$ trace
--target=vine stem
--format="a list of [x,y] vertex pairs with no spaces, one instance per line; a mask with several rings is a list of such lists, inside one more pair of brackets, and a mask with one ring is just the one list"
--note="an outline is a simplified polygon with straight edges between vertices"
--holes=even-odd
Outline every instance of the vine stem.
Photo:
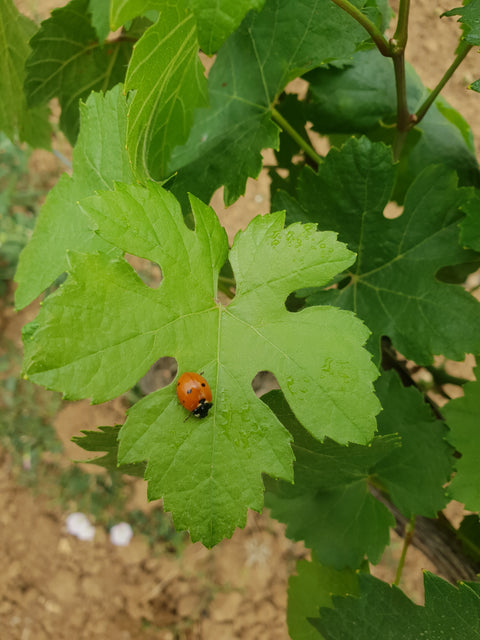
[[411,516],[409,523],[405,526],[405,533],[401,555],[399,561],[397,568],[395,579],[393,584],[397,586],[399,585],[406,558],[406,554],[412,540],[414,532],[415,524],[415,516]]
[[389,44],[381,32],[372,21],[348,0],[332,0],[335,4],[348,13],[367,31],[379,50],[384,56],[389,57],[391,56],[391,49]]
[[396,29],[393,37],[390,42],[391,48],[391,55],[394,67],[396,89],[397,105],[397,129],[393,147],[393,157],[394,161],[398,161],[408,133],[412,126],[412,120],[408,109],[407,98],[405,60],[405,50],[408,38],[408,25],[410,6],[410,0],[400,0]]
[[415,120],[415,124],[418,124],[426,114],[428,110],[452,76],[456,70],[472,48],[473,45],[470,45],[464,41],[461,40],[456,57],[439,82],[436,87],[432,90],[427,98],[414,115]]
[[275,108],[272,108],[272,117],[280,126],[286,132],[298,143],[300,147],[317,165],[321,164],[323,160],[305,140]]

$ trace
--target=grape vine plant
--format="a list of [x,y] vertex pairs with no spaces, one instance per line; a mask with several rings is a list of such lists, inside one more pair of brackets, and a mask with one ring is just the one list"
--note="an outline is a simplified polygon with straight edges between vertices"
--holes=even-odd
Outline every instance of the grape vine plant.
[[[123,426],[94,428],[75,439],[82,448],[103,453],[95,462],[146,478],[149,500],[162,499],[177,528],[211,548],[245,524],[247,512],[267,506],[292,540],[302,540],[312,554],[299,562],[288,591],[288,626],[292,639],[480,639],[480,405],[480,381],[449,374],[448,363],[480,354],[480,304],[472,291],[480,261],[480,173],[469,125],[439,94],[462,61],[480,46],[480,0],[453,3],[442,18],[461,21],[461,38],[439,84],[429,91],[405,59],[410,11],[409,0],[397,0],[394,12],[386,0],[70,0],[38,26],[19,13],[11,0],[0,0],[1,99],[0,128],[12,139],[50,148],[49,102],[55,97],[60,107],[59,126],[73,146],[72,165],[47,196],[30,241],[21,254],[15,278],[18,310],[42,295],[38,317],[24,328],[24,376],[73,400],[87,398],[99,404],[129,391],[160,357],[175,357],[178,370],[174,382],[145,396],[129,409]],[[271,213],[256,216],[231,244],[209,202],[220,186],[228,207],[244,193],[248,177],[257,178],[263,168],[271,178]],[[188,419],[176,396],[176,381],[182,372],[202,373],[212,389],[213,405],[206,417]],[[439,575],[425,572],[425,606],[414,604],[401,590],[402,571],[409,546],[418,545],[437,566]],[[394,527],[405,540],[394,586],[373,577],[368,568],[380,561]],[[145,284],[125,257],[133,255],[159,266],[163,278],[157,289]],[[257,398],[251,383],[259,371],[273,372],[280,389]],[[471,513],[455,528],[443,512],[453,499]],[[320,154],[319,135],[329,142],[329,153]],[[261,151],[273,150],[267,167]],[[468,88],[480,93],[480,78]]]

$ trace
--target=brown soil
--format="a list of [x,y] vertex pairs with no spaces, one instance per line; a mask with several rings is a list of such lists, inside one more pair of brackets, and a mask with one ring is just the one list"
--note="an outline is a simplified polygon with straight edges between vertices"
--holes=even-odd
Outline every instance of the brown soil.
[[[288,638],[285,616],[287,580],[297,559],[305,554],[302,547],[291,543],[283,536],[283,527],[269,519],[267,514],[250,514],[247,527],[208,552],[199,544],[188,544],[179,558],[160,545],[152,552],[142,537],[136,535],[128,547],[113,547],[103,527],[97,526],[94,542],[83,542],[67,534],[65,528],[65,514],[48,499],[17,485],[8,455],[0,453],[0,636],[2,640],[95,639],[117,638],[121,640],[228,639],[239,638],[248,640]],[[433,86],[444,70],[455,48],[458,31],[456,19],[437,18],[441,13],[455,5],[433,0],[419,0],[413,4],[408,57],[428,86]],[[94,407],[82,402],[67,404],[58,415],[55,424],[69,459],[82,458],[80,450],[69,441],[81,429],[122,420],[122,408],[118,401]],[[269,210],[268,179],[263,175],[259,181],[249,181],[247,194],[225,214],[220,193],[216,194],[213,203],[228,231],[230,238],[254,216]],[[467,119],[475,131],[480,131],[479,96],[465,88],[467,84],[478,77],[478,54],[472,52],[458,74],[445,90],[444,95]],[[408,556],[403,587],[416,599],[422,598],[422,569],[435,569],[413,549]],[[50,154],[40,152],[32,158],[32,169],[42,181],[61,171],[59,164]],[[8,307],[3,312],[1,325],[6,335],[19,345],[19,329],[33,311],[27,310],[16,317]],[[401,541],[395,540],[375,574],[390,581]],[[135,506],[146,506],[144,483],[136,484]],[[45,17],[53,6],[64,3],[44,0],[38,3],[40,16]],[[17,4],[28,14],[32,3],[18,0]]]

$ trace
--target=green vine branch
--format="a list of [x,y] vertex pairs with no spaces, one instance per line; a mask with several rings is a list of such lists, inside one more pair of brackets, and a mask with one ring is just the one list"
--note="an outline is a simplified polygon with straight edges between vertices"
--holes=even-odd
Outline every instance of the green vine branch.
[[440,93],[473,46],[461,40],[455,59],[436,86],[430,93],[428,97],[415,113],[409,113],[407,103],[405,64],[405,50],[408,38],[408,29],[410,5],[410,0],[400,0],[396,29],[393,37],[388,42],[378,28],[356,7],[348,0],[332,0],[336,5],[354,18],[369,34],[381,54],[392,59],[394,66],[397,101],[397,132],[393,146],[393,158],[398,161],[409,131],[421,121]]

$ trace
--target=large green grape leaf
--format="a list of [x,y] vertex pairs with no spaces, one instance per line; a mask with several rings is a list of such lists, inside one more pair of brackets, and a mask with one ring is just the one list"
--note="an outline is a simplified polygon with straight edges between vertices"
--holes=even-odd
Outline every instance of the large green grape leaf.
[[470,0],[465,6],[455,8],[445,12],[444,16],[460,15],[459,21],[462,25],[463,33],[463,37],[466,42],[471,45],[480,45],[480,0]]
[[150,177],[159,178],[167,174],[167,167],[173,147],[185,143],[192,125],[194,108],[207,105],[204,70],[198,56],[198,44],[194,14],[177,2],[165,2],[157,20],[142,36],[135,47],[125,81],[125,91],[134,91],[128,113],[127,144],[134,171],[143,178]]
[[320,619],[311,621],[327,640],[438,640],[442,638],[454,640],[472,640],[480,637],[480,585],[476,582],[461,583],[456,587],[431,573],[424,572],[425,606],[415,605],[397,586],[391,586],[372,576],[364,574],[359,574],[360,597],[352,596],[343,597],[333,596],[334,608],[320,608]]
[[39,215],[33,235],[28,244],[21,253],[15,277],[18,286],[15,293],[15,302],[17,309],[23,308],[50,286],[67,268],[67,250],[72,249],[79,251],[119,251],[93,233],[78,205],[78,200],[94,193],[112,186],[114,180],[134,181],[125,146],[127,106],[120,85],[104,95],[92,93],[85,104],[81,104],[81,129],[77,144],[73,152],[73,177],[65,173],[48,195]]
[[318,617],[318,611],[320,607],[332,607],[332,595],[359,595],[357,573],[350,570],[337,571],[321,565],[315,558],[311,561],[301,560],[296,565],[297,574],[290,577],[288,584],[288,595],[287,622],[290,636],[296,640],[318,640],[322,638],[311,623],[309,619]]
[[419,515],[435,518],[437,513],[446,506],[447,501],[444,486],[451,476],[453,462],[453,452],[444,439],[448,431],[441,421],[436,419],[420,393],[414,387],[404,388],[395,372],[391,371],[382,374],[376,384],[376,390],[383,409],[377,420],[379,434],[384,435],[396,433],[402,438],[402,446],[386,456],[376,464],[375,472],[383,486],[387,489],[391,499],[405,516]]
[[321,443],[303,429],[279,393],[272,392],[265,397],[268,404],[294,437],[293,449],[295,456],[293,485],[281,480],[265,479],[267,492],[264,500],[273,517],[287,524],[286,535],[295,540],[304,540],[307,547],[312,548],[321,563],[339,570],[345,567],[358,568],[366,555],[373,564],[378,562],[384,549],[389,544],[389,528],[396,524],[389,510],[370,493],[368,482],[378,463],[401,445],[397,435],[377,437],[367,446],[354,445],[342,446],[330,440]]
[[[395,120],[397,109],[395,79],[392,60],[381,56],[376,49],[356,52],[352,64],[342,69],[316,69],[307,75],[310,85],[307,115],[317,131],[323,134],[365,134],[373,140],[381,140],[392,144],[395,130],[391,125]],[[479,184],[479,173],[471,129],[464,119],[442,98],[438,98],[421,121],[409,134],[397,171],[394,199],[402,201],[408,187],[426,166],[432,164],[441,164],[457,171],[462,184]],[[406,65],[407,101],[409,110],[414,113],[427,97],[429,93],[412,67]]]
[[[237,30],[223,45],[209,74],[208,84],[210,108],[196,111],[194,124],[187,142],[173,151],[169,170],[178,172],[173,190],[180,195],[189,190],[206,202],[218,187],[225,184],[225,203],[230,204],[243,194],[248,176],[257,177],[262,166],[261,149],[268,147],[278,148],[278,128],[271,118],[272,108],[285,85],[294,78],[317,66],[345,59],[353,54],[356,44],[365,39],[365,32],[351,17],[329,0],[306,0],[300,3],[293,3],[288,0],[268,0],[260,13],[250,12]],[[363,6],[363,0],[355,0],[354,5]]]
[[479,428],[480,402],[480,381],[475,381],[464,384],[464,396],[451,401],[442,408],[442,412],[450,429],[448,440],[462,456],[455,462],[456,473],[449,487],[449,493],[452,498],[464,503],[468,510],[480,511],[480,435]]
[[66,6],[52,11],[51,17],[43,22],[39,30],[30,41],[32,52],[26,62],[25,92],[29,106],[43,105],[54,97],[58,98],[62,109],[60,125],[70,141],[74,143],[78,134],[79,124],[79,101],[88,97],[92,91],[106,90],[123,81],[133,43],[127,38],[121,38],[105,44],[100,44],[89,13],[89,0],[72,0]]
[[24,16],[20,14],[11,0],[0,0],[0,92],[1,96],[0,105],[0,129],[14,142],[16,132],[22,141],[27,141],[31,146],[50,148],[50,128],[48,122],[48,109],[38,108],[27,109],[23,87],[25,72],[24,68],[26,60],[30,52],[28,41],[35,32],[36,28],[34,23]]
[[[390,149],[380,143],[372,143],[366,138],[348,140],[341,150],[332,149],[316,174],[307,167],[299,180],[298,199],[303,210],[303,218],[319,223],[320,228],[337,230],[340,239],[358,254],[357,262],[349,273],[350,281],[347,286],[313,295],[309,300],[311,304],[328,302],[354,311],[367,323],[373,334],[368,346],[378,362],[380,351],[380,337],[385,335],[391,338],[395,347],[405,356],[420,364],[431,364],[434,354],[442,354],[454,360],[461,360],[466,352],[480,352],[480,303],[461,287],[439,281],[435,276],[441,267],[470,262],[474,253],[462,249],[458,243],[460,208],[471,196],[470,189],[457,189],[457,178],[453,172],[441,166],[429,166],[421,173],[407,192],[402,216],[389,220],[382,215],[395,179]],[[299,208],[288,197],[274,201],[294,214]]]
[[318,307],[291,314],[284,305],[288,294],[300,286],[326,283],[340,270],[346,269],[354,257],[332,232],[317,232],[315,226],[295,224],[284,229],[284,214],[277,213],[255,218],[235,240],[229,256],[237,284],[236,297],[226,308],[217,301],[217,278],[228,252],[226,235],[212,210],[192,196],[195,230],[186,227],[178,202],[158,185],[150,182],[147,188],[118,184],[115,190],[83,201],[81,205],[96,225],[99,235],[124,251],[159,264],[164,278],[156,291],[143,283],[126,261],[101,254],[70,254],[69,277],[59,290],[46,299],[36,321],[24,329],[25,372],[34,382],[60,390],[71,399],[91,396],[94,402],[102,402],[129,389],[160,356],[175,356],[179,371],[203,371],[212,388],[215,403],[208,417],[198,422],[193,418],[185,422],[185,411],[177,401],[174,383],[138,402],[131,410],[120,436],[120,464],[148,461],[149,498],[164,497],[164,507],[173,512],[177,529],[189,528],[193,538],[211,546],[245,522],[247,508],[261,509],[263,499],[262,472],[288,480],[292,477],[290,435],[266,405],[255,396],[250,382],[259,370],[272,370],[295,414],[317,439],[329,436],[341,442],[366,442],[372,437],[379,405],[371,383],[377,372],[363,346],[369,332],[353,314],[331,307]]
[[[195,16],[197,27],[200,48],[208,55],[215,53],[231,33],[236,29],[247,12],[251,10],[260,10],[266,0],[238,0],[234,3],[229,0],[218,0],[213,3],[209,0],[183,0],[183,6],[191,10]],[[161,11],[166,4],[166,0],[112,0],[110,10],[110,20],[112,28],[116,29],[132,18],[153,11]]]

